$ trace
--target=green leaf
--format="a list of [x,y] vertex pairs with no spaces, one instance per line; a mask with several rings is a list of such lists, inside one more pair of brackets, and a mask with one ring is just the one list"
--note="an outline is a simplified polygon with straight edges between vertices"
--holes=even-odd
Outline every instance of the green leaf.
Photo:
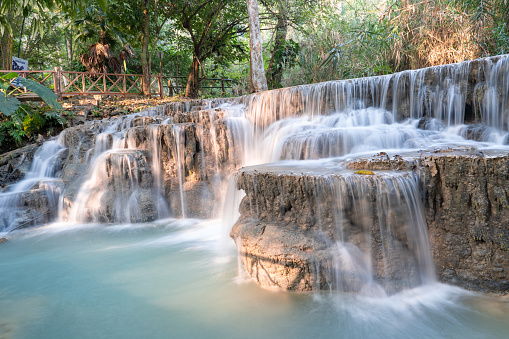
[[3,92],[7,92],[10,86],[10,82],[8,81],[1,81],[0,84],[0,90]]
[[52,107],[56,109],[63,109],[62,105],[57,101],[57,95],[48,88],[32,80],[23,78],[19,78],[21,84],[29,90],[37,94],[45,102]]
[[108,6],[108,0],[97,0],[97,2],[105,14],[106,12],[107,14]]
[[0,77],[3,79],[6,80],[10,80],[15,78],[19,75],[15,72],[11,72],[6,74]]
[[5,116],[9,116],[15,113],[15,112],[18,108],[20,104],[19,100],[13,97],[6,97],[4,93],[0,91],[0,112],[2,112]]
[[12,129],[8,131],[8,134],[19,144],[21,141],[21,137],[24,136],[25,136],[25,132],[22,130],[14,129]]

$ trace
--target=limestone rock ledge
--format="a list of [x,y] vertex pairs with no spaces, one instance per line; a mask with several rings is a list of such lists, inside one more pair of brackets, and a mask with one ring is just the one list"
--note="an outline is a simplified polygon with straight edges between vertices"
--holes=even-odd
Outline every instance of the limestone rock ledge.
[[[395,203],[385,212],[380,207],[384,200],[377,192],[376,177],[383,173],[376,170],[395,169],[394,173],[414,175],[417,179],[423,207],[432,258],[439,281],[486,293],[505,294],[509,292],[509,185],[509,155],[503,154],[453,151],[440,153],[427,152],[418,156],[376,156],[341,164],[338,168],[350,168],[375,170],[376,175],[366,180],[361,196],[357,196],[357,205],[343,201],[340,214],[334,212],[333,191],[317,190],[318,183],[328,176],[318,173],[314,175],[309,172],[268,170],[250,168],[239,171],[237,185],[247,193],[240,206],[241,217],[232,229],[231,236],[236,242],[249,274],[262,286],[277,286],[284,289],[300,291],[331,288],[337,282],[332,270],[342,259],[331,253],[338,238],[337,225],[341,225],[341,237],[361,250],[371,254],[368,262],[376,282],[391,292],[419,282],[419,257],[407,233],[409,220]],[[345,272],[348,276],[346,290],[355,291],[354,282],[362,277],[360,272]],[[363,205],[370,212],[358,213],[355,208]],[[388,255],[387,247],[404,249]],[[386,238],[389,232],[393,238],[389,244]],[[405,267],[405,273],[401,272],[401,267]]]
[[433,156],[422,161],[424,176],[425,208],[431,247],[438,277],[441,281],[477,291],[505,294],[509,291],[509,156],[496,156],[492,157],[479,154],[475,156]]

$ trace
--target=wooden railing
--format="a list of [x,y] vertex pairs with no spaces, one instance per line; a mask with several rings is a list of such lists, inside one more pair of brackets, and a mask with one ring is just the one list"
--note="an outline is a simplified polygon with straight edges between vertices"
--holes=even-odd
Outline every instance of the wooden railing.
[[[33,80],[53,90],[61,101],[64,96],[85,95],[107,95],[136,96],[143,95],[142,86],[144,77],[140,74],[128,74],[98,73],[63,71],[56,67],[54,71],[16,71],[20,77],[22,77]],[[162,98],[166,95],[171,96],[182,93],[185,86],[179,83],[179,79],[186,79],[182,76],[169,77],[171,76],[152,75],[150,78],[150,95],[160,96]],[[225,94],[227,89],[232,87],[232,80],[223,78],[203,78],[202,81],[211,81],[212,85],[201,88],[211,89],[211,94],[214,89],[221,89],[221,95]],[[36,97],[35,93],[29,91],[24,87],[17,87],[13,87],[14,92],[22,97]],[[0,70],[0,74],[13,72]],[[220,81],[219,87],[213,85]]]
[[[214,89],[221,89],[219,95],[224,96],[227,92],[228,89],[232,90],[234,80],[222,77],[220,78],[201,78],[200,80],[203,84],[203,82],[208,83],[208,86],[200,86],[204,93],[205,89],[209,89],[211,94],[214,94]],[[168,86],[170,95],[177,94],[182,94],[186,88],[185,81],[183,82],[180,80],[185,80],[188,78],[185,76],[174,76],[170,77],[162,77],[168,80]],[[234,96],[236,93],[231,92]],[[216,86],[214,85],[219,84]]]
[[[143,80],[143,76],[135,74],[87,73],[89,72],[81,72],[61,71],[54,74],[57,79],[56,82],[61,84],[61,91],[62,95],[79,95],[84,94],[107,95],[139,95],[143,94],[142,88]],[[151,95],[159,95],[164,98],[163,85],[163,80],[161,76],[151,76],[149,86]]]
[[[55,88],[54,87],[54,71],[17,71],[18,75],[25,78],[33,80],[51,89]],[[12,89],[14,92],[14,94],[22,94],[33,93],[29,91],[24,87],[20,86],[13,86]],[[0,70],[0,74],[5,73],[11,73],[14,71],[6,71]],[[12,83],[17,80],[13,79],[10,82]]]

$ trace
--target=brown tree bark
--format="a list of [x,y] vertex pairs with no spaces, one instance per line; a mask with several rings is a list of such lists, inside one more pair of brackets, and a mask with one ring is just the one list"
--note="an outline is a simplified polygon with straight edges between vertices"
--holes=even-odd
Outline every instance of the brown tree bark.
[[68,62],[71,63],[72,63],[73,59],[73,54],[72,37],[72,33],[70,31],[66,32],[66,45]]
[[1,52],[0,65],[2,70],[10,70],[11,68],[12,57],[13,37],[5,30],[0,40],[0,54]]
[[250,41],[250,88],[252,93],[257,92],[268,90],[265,74],[262,51],[262,44],[259,21],[258,6],[257,0],[247,0],[247,5],[249,21]]
[[194,55],[193,60],[193,61],[190,72],[189,71],[188,79],[186,87],[186,91],[185,96],[191,98],[195,98],[199,95],[200,83],[200,64],[199,59],[195,56]]
[[279,17],[276,27],[275,41],[268,67],[267,72],[267,81],[271,88],[276,88],[281,86],[282,74],[283,71],[281,67],[277,67],[280,65],[275,65],[276,59],[275,61],[277,51],[279,50],[286,40],[287,32],[287,26],[285,20],[281,17]]
[[148,6],[149,4],[147,0],[142,0],[143,22],[142,45],[141,57],[143,77],[142,87],[143,95],[150,97],[150,83],[151,77],[150,58],[149,54],[150,30],[150,18]]

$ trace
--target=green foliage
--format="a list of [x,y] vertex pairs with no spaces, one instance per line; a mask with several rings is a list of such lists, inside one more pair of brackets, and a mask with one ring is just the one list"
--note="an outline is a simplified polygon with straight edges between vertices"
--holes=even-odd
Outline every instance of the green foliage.
[[4,80],[11,80],[17,77],[19,75],[15,72],[11,72],[6,74],[1,77]]
[[100,42],[108,46],[112,49],[125,43],[125,39],[119,30],[114,26],[112,26],[108,15],[100,8],[102,7],[92,4],[85,8],[76,15],[72,23],[75,28],[77,33],[74,39],[77,42],[82,43],[81,48],[84,52],[87,48],[87,44]]
[[[404,0],[258,0],[260,8],[260,20],[264,41],[264,57],[271,88],[337,79],[386,74],[398,71],[505,53],[509,53],[509,0]],[[180,75],[179,85],[186,85],[194,57],[198,58],[200,77],[226,77],[238,80],[234,94],[245,94],[249,76],[249,54],[246,5],[245,0],[181,0],[159,1],[119,0],[5,0],[0,5],[0,32],[10,32],[13,53],[17,53],[21,25],[25,17],[25,30],[22,39],[21,57],[29,60],[30,68],[43,70],[62,65],[67,70],[85,71],[84,67],[75,59],[89,49],[89,45],[103,40],[114,57],[126,42],[132,46],[136,57],[126,61],[127,73],[140,74],[144,71],[141,62],[144,29],[142,8],[146,7],[149,13],[149,51],[146,55],[153,74],[161,71],[166,75]],[[0,81],[0,102],[9,115],[17,109],[17,102],[8,94],[5,81]],[[220,96],[220,90],[200,89],[198,95]],[[67,53],[68,41],[73,41],[74,59]],[[156,51],[163,51],[161,66]],[[207,81],[200,86],[211,86]]]
[[23,136],[25,136],[25,133],[23,129],[23,115],[22,110],[18,110],[10,116],[9,119],[5,119],[0,125],[0,138],[3,142],[6,139],[12,139],[18,145],[21,141]]
[[[62,105],[57,102],[57,97],[51,90],[40,84],[32,80],[19,77],[18,78],[16,73],[9,73],[0,77],[0,113],[6,116],[12,116],[18,108],[20,104],[19,100],[14,96],[10,96],[14,91],[14,89],[10,91],[11,86],[13,81],[17,81],[30,91],[32,91],[38,95],[47,103],[52,107],[56,109],[62,109]],[[16,74],[16,77],[13,75]]]
[[290,68],[294,66],[298,62],[297,58],[300,50],[300,44],[291,39],[285,41],[275,53],[275,64],[279,67],[284,67]]
[[[272,68],[270,71],[274,74],[282,73],[285,69],[290,69],[297,65],[299,62],[300,45],[292,39],[284,40],[273,53],[273,63]],[[282,87],[280,82],[272,77],[268,78],[273,80],[268,82],[269,88],[277,88]]]
[[406,1],[344,0],[328,0],[318,4],[311,19],[301,24],[300,29],[293,32],[291,37],[300,44],[299,61],[295,68],[285,70],[283,82],[284,86],[338,79],[387,74],[399,71],[462,61],[480,57],[507,53],[509,49],[509,1],[493,0],[434,0],[424,1],[412,0]]
[[177,6],[174,19],[179,29],[187,33],[190,38],[192,48],[193,64],[190,68],[186,96],[198,96],[199,76],[198,72],[200,68],[203,76],[203,63],[209,59],[214,59],[216,63],[226,64],[241,61],[247,57],[246,44],[242,37],[247,30],[246,4],[245,0],[235,0],[231,1],[221,0],[211,0],[207,1],[189,1]]
[[470,11],[472,21],[475,22],[487,19],[491,19],[495,21],[503,20],[507,20],[509,17],[509,2],[505,0],[455,0],[455,2],[461,6],[466,10]]
[[[47,15],[52,13],[55,9],[58,6],[70,13],[77,13],[79,9],[83,9],[87,1],[88,0],[5,0],[0,1],[0,35],[3,35],[6,31],[12,36],[14,32],[12,24],[12,18],[17,17],[23,17],[25,18],[32,17],[33,21],[30,34],[33,38],[39,35],[44,35],[44,24],[47,19]],[[108,0],[95,0],[105,12],[107,9]]]
[[19,77],[19,80],[22,85],[27,88],[27,90],[31,91],[37,94],[42,100],[55,109],[62,109],[62,105],[57,101],[57,97],[55,93],[46,87],[32,80]]
[[493,32],[492,37],[492,44],[486,49],[492,51],[491,55],[492,54],[497,55],[509,53],[509,31],[508,24],[504,22],[501,22],[494,26],[492,32]]
[[343,2],[332,0],[326,3],[316,5],[312,20],[303,23],[301,32],[293,38],[300,45],[297,68],[287,70],[283,82],[284,86],[338,79],[385,74],[395,71],[389,62],[388,56],[394,41],[398,38],[396,29],[388,20],[380,19],[377,6],[369,0],[358,0]]
[[[55,125],[63,125],[65,122],[64,118],[57,112],[50,109],[61,110],[62,106],[57,100],[56,95],[49,89],[35,81],[18,77],[16,73],[9,73],[0,77],[0,146],[6,141],[11,141],[18,145],[25,136],[29,138],[40,132],[41,130],[50,128]],[[12,94],[17,90],[12,85],[12,81],[17,81],[29,90],[39,95],[50,107],[35,107],[28,104],[21,104],[19,100]]]
[[13,114],[18,108],[20,104],[19,100],[13,97],[8,97],[4,94],[6,93],[2,91],[0,93],[0,112],[6,116],[9,116]]
[[[44,117],[46,122],[49,122],[53,124],[53,125],[58,124],[62,126],[67,122],[67,119],[62,116],[59,111],[47,109],[43,111]],[[72,117],[75,115],[68,111],[66,116],[68,117],[66,118]]]
[[46,122],[44,118],[38,112],[34,112],[32,115],[28,114],[26,115],[24,120],[23,121],[23,130],[25,131],[25,135],[29,137],[40,130],[44,125]]
[[56,128],[60,128],[65,125],[67,119],[63,116],[61,111],[57,111],[48,106],[42,106],[39,104],[32,104],[23,103],[19,107],[10,117],[4,117],[0,124],[0,147],[4,143],[14,143],[15,145],[19,145],[25,140],[33,138],[34,139],[39,134],[50,133]]

